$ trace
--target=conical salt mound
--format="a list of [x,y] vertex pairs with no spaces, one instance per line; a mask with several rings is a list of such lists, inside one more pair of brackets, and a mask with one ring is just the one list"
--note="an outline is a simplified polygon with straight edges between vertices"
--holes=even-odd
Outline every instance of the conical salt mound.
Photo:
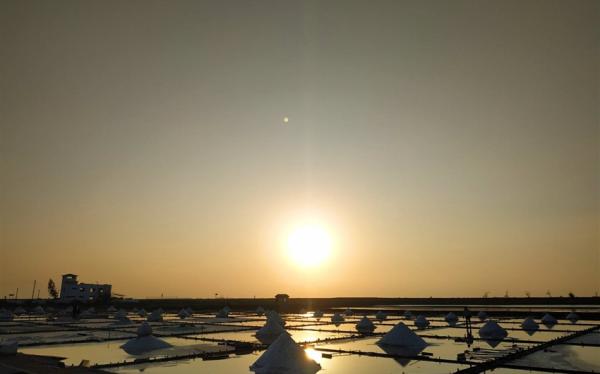
[[542,318],[541,321],[544,325],[548,326],[552,326],[556,324],[557,322],[556,318],[550,314],[546,313]]
[[162,312],[159,310],[154,310],[147,318],[147,320],[150,322],[161,322],[163,319]]
[[265,311],[260,305],[256,310],[256,314],[259,316],[260,316],[264,315]]
[[413,314],[409,311],[408,310],[403,313],[404,318],[408,319],[412,319],[413,318]]
[[118,310],[113,306],[112,305],[107,308],[107,312],[112,313],[116,312]]
[[481,338],[488,340],[502,340],[508,335],[507,331],[503,328],[496,322],[492,320],[488,320],[479,330],[479,334]]
[[229,318],[229,312],[224,308],[217,313],[215,317],[218,318]]
[[375,316],[376,319],[380,322],[381,322],[387,319],[387,315],[386,313],[382,311],[378,311]]
[[488,317],[487,313],[484,311],[480,311],[477,316],[478,316],[478,318],[482,321],[486,320]]
[[38,306],[34,308],[32,312],[34,314],[44,314],[45,312],[43,308],[44,307]]
[[420,329],[423,329],[429,326],[430,322],[422,315],[418,315],[414,322],[415,326],[416,326]]
[[344,317],[339,313],[335,313],[331,318],[331,322],[338,325],[345,321]]
[[574,312],[570,312],[566,317],[566,319],[570,321],[571,323],[575,323],[579,320],[579,316]]
[[1,310],[0,311],[0,321],[12,321],[14,317],[13,313],[5,309]]
[[265,325],[258,330],[255,335],[258,340],[265,344],[270,344],[274,342],[281,334],[286,332],[284,328],[278,322],[273,319],[267,319]]
[[372,321],[367,318],[367,316],[364,316],[355,326],[356,330],[361,333],[364,334],[368,334],[372,333],[375,329],[376,328]]
[[171,347],[171,344],[153,336],[152,333],[152,328],[147,322],[143,322],[138,328],[137,333],[138,336],[135,338],[130,340],[124,344],[120,346],[124,351],[130,354],[135,355],[143,354],[143,353],[159,349],[162,349]]
[[347,308],[344,313],[345,316],[351,316],[355,313],[349,308]]
[[272,311],[268,311],[266,314],[268,320],[272,320],[277,323],[281,325],[281,326],[285,326],[286,323],[276,311],[270,310]]
[[18,315],[25,314],[26,312],[26,310],[22,307],[18,307],[14,310],[14,314]]
[[320,365],[308,357],[303,348],[294,341],[288,333],[282,333],[257,360],[250,366],[250,370],[258,374],[276,374],[280,373],[301,374],[312,374],[316,373],[321,369]]
[[178,313],[178,317],[181,319],[185,319],[185,318],[189,317],[189,316],[188,312],[184,309],[181,309]]
[[423,339],[407,327],[404,323],[400,322],[395,326],[387,333],[376,343],[379,345],[386,345],[400,347],[413,347],[421,350],[425,348],[427,344]]
[[445,320],[448,324],[453,325],[457,323],[458,319],[457,315],[455,313],[451,312],[450,312],[445,316]]
[[147,315],[147,313],[145,309],[143,308],[138,311],[138,315],[141,317],[146,317]]
[[539,325],[533,318],[529,317],[528,317],[521,323],[521,327],[527,334],[532,335],[539,329]]

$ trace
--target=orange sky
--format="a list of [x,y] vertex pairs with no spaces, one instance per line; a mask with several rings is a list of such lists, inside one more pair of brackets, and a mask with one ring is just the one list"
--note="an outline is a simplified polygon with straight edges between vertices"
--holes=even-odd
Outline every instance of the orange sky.
[[[196,2],[3,2],[0,6],[2,44],[0,106],[0,297],[20,289],[20,295],[30,295],[34,278],[45,288],[47,280],[73,271],[84,281],[113,283],[115,292],[137,297],[212,297],[216,293],[231,297],[271,296],[280,291],[299,296],[471,296],[533,293],[592,295],[600,289],[600,104],[598,2],[424,2],[420,1]],[[327,261],[312,269],[291,262],[284,244],[289,231],[307,221],[318,220],[332,237],[332,252]]]

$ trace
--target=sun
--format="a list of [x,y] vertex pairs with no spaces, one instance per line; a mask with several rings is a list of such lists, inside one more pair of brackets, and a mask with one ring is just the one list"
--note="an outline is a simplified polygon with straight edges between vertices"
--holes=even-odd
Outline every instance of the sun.
[[331,238],[328,232],[323,226],[314,224],[307,224],[296,228],[290,233],[287,239],[287,249],[292,260],[297,264],[304,267],[311,267],[319,265],[325,261],[329,257],[331,250]]

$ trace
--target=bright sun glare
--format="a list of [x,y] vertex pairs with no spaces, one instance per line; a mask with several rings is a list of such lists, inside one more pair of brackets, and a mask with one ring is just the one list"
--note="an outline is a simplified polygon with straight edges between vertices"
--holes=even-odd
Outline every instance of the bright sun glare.
[[319,265],[329,257],[331,250],[331,238],[327,231],[321,225],[306,225],[298,227],[289,234],[287,241],[287,247],[290,256],[295,263],[303,266],[310,267]]

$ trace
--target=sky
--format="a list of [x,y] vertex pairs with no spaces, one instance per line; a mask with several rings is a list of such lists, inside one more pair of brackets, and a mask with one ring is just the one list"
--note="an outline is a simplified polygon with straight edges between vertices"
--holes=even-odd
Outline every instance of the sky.
[[[18,291],[27,298],[36,279],[44,298],[47,279],[75,272],[83,282],[113,283],[113,291],[132,297],[270,297],[282,291],[294,297],[363,296],[465,296],[540,295],[592,295],[600,289],[600,3],[596,1],[245,1],[8,1],[0,3],[0,298]],[[288,237],[303,224],[318,228],[330,241],[329,254],[315,266],[305,266],[289,256]]]

